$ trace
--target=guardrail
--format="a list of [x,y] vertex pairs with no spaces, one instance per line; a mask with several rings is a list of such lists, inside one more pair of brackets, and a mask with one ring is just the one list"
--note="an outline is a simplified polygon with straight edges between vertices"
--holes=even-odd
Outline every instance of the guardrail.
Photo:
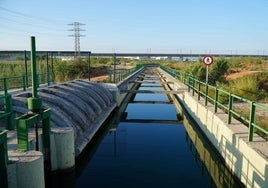
[[4,119],[4,122],[5,128],[9,130],[13,130],[14,128],[14,116],[12,108],[12,98],[10,94],[8,94],[7,85],[7,81],[5,78],[3,81],[3,92],[4,93],[0,94],[0,102],[1,106],[0,111],[0,119]]
[[258,134],[262,136],[266,139],[268,139],[268,130],[264,127],[263,123],[267,122],[263,118],[263,116],[257,115],[263,113],[268,113],[268,107],[263,105],[236,95],[231,93],[224,90],[208,84],[197,79],[193,76],[189,74],[185,73],[181,74],[179,71],[168,68],[169,67],[160,66],[161,70],[162,69],[174,77],[179,79],[188,86],[188,92],[192,92],[193,96],[197,94],[199,101],[202,96],[205,100],[206,107],[210,101],[214,106],[214,112],[216,113],[219,107],[228,114],[228,119],[227,123],[230,124],[232,123],[232,119],[235,118],[246,125],[248,125],[249,130],[248,139],[249,141],[253,141],[254,128]]
[[[31,77],[31,75],[27,75],[27,76],[25,74],[18,76],[6,77],[0,78],[0,93],[2,92],[6,93],[8,90],[13,89],[23,89],[24,91],[28,88],[31,87],[32,82]],[[40,84],[45,84],[46,82],[49,86],[50,84],[50,79],[48,73],[41,73],[43,74],[38,74],[37,86],[38,88]]]
[[6,92],[10,89],[14,89],[17,88],[15,89],[19,88],[17,89],[23,88],[21,89],[26,90],[27,85],[26,84],[26,76],[24,75],[20,75],[22,76],[16,76],[0,78],[0,91],[2,91]]
[[110,81],[112,82],[113,79],[115,84],[116,83],[117,83],[123,80],[130,75],[138,70],[142,67],[144,66],[142,65],[137,65],[136,67],[129,69],[118,69],[114,70],[113,77],[114,77],[112,80],[112,74],[110,74]]
[[0,95],[0,103],[2,107],[1,106],[0,113],[0,120],[3,119],[4,119],[4,124],[6,129],[9,130],[14,130],[14,116],[12,106],[12,98],[10,94],[7,93],[3,95]]

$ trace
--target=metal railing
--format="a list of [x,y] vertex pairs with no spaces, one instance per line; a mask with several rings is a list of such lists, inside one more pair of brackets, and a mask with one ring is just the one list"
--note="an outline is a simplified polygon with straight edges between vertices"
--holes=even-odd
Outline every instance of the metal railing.
[[4,124],[6,129],[11,130],[15,129],[14,128],[14,116],[12,106],[12,98],[10,94],[8,93],[7,84],[7,79],[4,79],[3,82],[3,91],[4,92],[0,93],[0,105],[1,103],[0,110],[0,119],[4,119]]
[[223,110],[224,112],[228,114],[228,118],[227,123],[231,125],[233,118],[234,118],[248,126],[249,130],[248,139],[249,141],[253,141],[254,128],[258,134],[262,136],[266,139],[268,138],[268,130],[261,124],[265,123],[262,116],[257,115],[263,113],[268,113],[268,107],[266,106],[236,95],[231,93],[224,90],[208,84],[197,79],[193,76],[189,74],[185,73],[182,74],[177,71],[164,66],[160,66],[161,68],[174,77],[179,79],[188,86],[188,92],[192,92],[192,96],[197,95],[199,101],[203,97],[205,101],[205,105],[207,106],[208,102],[214,104],[214,112],[216,113],[219,108]]
[[[144,66],[142,65],[137,65],[136,67],[129,69],[118,69],[114,70],[113,74],[114,75],[110,74],[110,81],[111,83],[113,79],[115,84],[116,83],[117,83],[123,80],[129,76],[130,75],[137,71]],[[114,79],[111,78],[114,77]]]
[[[30,76],[28,73],[27,77],[24,73],[23,75],[17,76],[6,77],[0,78],[0,93],[6,93],[9,91],[7,90],[16,89],[23,89],[24,91],[28,88],[32,86],[31,74]],[[46,82],[49,86],[50,84],[50,79],[47,75],[47,73],[40,73],[42,74],[38,74],[37,86],[38,88],[40,84],[45,84]]]

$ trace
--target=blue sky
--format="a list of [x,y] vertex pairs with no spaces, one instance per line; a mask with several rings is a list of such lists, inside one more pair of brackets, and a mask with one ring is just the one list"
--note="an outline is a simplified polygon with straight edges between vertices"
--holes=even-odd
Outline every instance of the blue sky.
[[30,36],[36,36],[37,50],[74,50],[74,38],[67,36],[73,34],[69,29],[73,29],[68,23],[79,22],[86,24],[80,28],[86,30],[81,32],[86,37],[81,37],[81,50],[89,50],[93,52],[139,52],[144,53],[149,52],[154,53],[213,53],[268,54],[268,0],[262,0],[154,0],[61,0],[0,0],[0,18],[1,22],[0,37],[0,50],[30,50]]

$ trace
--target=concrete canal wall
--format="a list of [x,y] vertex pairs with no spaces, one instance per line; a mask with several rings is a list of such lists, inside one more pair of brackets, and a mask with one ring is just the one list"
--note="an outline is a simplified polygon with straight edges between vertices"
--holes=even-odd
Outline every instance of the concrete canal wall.
[[[259,136],[255,134],[252,142],[248,142],[248,128],[237,120],[233,120],[232,124],[227,124],[227,114],[219,109],[217,113],[214,113],[214,107],[211,103],[205,106],[205,100],[198,100],[197,96],[192,96],[191,92],[185,91],[184,94],[177,94],[174,100],[179,99],[179,102],[195,121],[214,147],[216,148],[232,172],[244,183],[246,187],[268,187],[268,142]],[[184,87],[185,89],[185,85],[179,82],[161,70],[168,81],[175,82],[169,86],[173,88],[173,90],[178,90]]]

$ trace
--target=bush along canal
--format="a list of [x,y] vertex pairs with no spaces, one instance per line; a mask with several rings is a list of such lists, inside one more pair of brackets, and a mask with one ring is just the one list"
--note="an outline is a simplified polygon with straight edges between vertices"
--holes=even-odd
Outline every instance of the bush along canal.
[[221,159],[213,149],[200,131],[188,117],[184,117],[184,121],[178,121],[178,113],[175,107],[165,93],[155,91],[165,91],[156,71],[147,72],[145,71],[138,91],[133,96],[127,105],[122,116],[118,122],[107,123],[101,128],[92,141],[77,159],[75,171],[65,174],[55,174],[47,177],[46,187],[136,187],[220,187],[242,187],[240,185],[225,166]]

